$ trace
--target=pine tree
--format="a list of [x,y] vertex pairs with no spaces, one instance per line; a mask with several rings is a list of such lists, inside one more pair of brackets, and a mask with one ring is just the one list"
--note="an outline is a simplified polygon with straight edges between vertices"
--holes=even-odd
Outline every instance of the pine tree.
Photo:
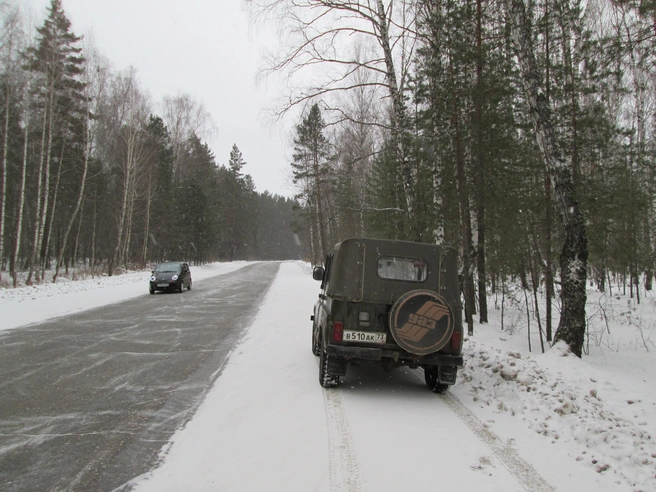
[[328,196],[330,176],[330,143],[324,134],[325,124],[318,105],[314,104],[296,128],[296,136],[294,140],[294,150],[292,166],[293,180],[299,190],[297,197],[301,202],[308,217],[312,258],[314,264],[320,263],[327,253],[329,226],[327,216],[329,208]]
[[[85,133],[85,104],[83,91],[85,84],[80,79],[84,62],[79,45],[81,38],[70,31],[71,24],[63,10],[61,0],[52,0],[48,10],[49,14],[43,25],[37,29],[36,45],[27,50],[26,67],[37,76],[33,89],[32,99],[40,126],[40,147],[36,172],[37,176],[34,234],[28,283],[32,280],[33,269],[38,266],[45,269],[49,243],[58,200],[61,175],[71,178],[80,175],[82,167],[80,163],[83,158],[82,144]],[[56,164],[56,174],[52,183],[53,164]],[[38,254],[42,254],[40,264],[36,266]],[[45,229],[50,219],[50,230]]]

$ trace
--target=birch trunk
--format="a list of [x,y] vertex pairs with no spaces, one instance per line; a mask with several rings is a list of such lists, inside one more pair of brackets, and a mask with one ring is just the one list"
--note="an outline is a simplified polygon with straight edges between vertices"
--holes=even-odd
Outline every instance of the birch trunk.
[[34,222],[34,232],[32,248],[29,263],[29,270],[26,284],[31,286],[37,257],[40,222],[40,217],[42,193],[44,168],[46,160],[46,141],[48,118],[49,104],[48,102],[43,115],[43,122],[41,136],[41,145],[39,163],[39,167],[37,173],[37,179],[36,202]]
[[[36,263],[41,272],[41,280],[43,280],[45,269],[45,255],[41,256],[49,207],[50,183],[50,169],[52,153],[53,130],[54,114],[54,80],[51,85],[50,98],[49,106],[50,106],[48,121],[47,125],[48,127],[47,133],[48,137],[45,158],[43,188],[42,208],[40,212],[40,220],[37,238],[37,248],[36,252],[38,256],[34,259],[39,262]],[[39,271],[37,271],[37,279],[39,276]]]
[[[56,282],[58,274],[67,246],[69,236],[83,202],[85,191],[86,180],[88,169],[89,158],[91,151],[91,141],[89,115],[87,113],[87,118],[85,136],[85,150],[84,154],[82,176],[80,185],[80,189],[75,206],[73,210],[64,233],[60,249],[55,268],[55,272],[53,278],[53,282]],[[75,262],[75,252],[77,249],[77,239],[76,239],[73,257]],[[79,236],[79,228],[78,230],[78,238]]]
[[[128,211],[126,219],[126,231],[123,251],[121,264],[126,266],[130,259],[130,250],[133,226],[134,207],[136,200],[136,182],[133,181],[131,188],[132,192],[130,195],[128,203]],[[133,176],[134,179],[134,173]]]
[[[78,258],[79,242],[83,221],[84,213],[84,201],[82,201],[81,206],[79,212],[79,217],[77,230],[75,238],[73,250],[72,263],[74,266],[77,265]],[[85,258],[84,260],[83,258],[84,266],[86,266],[87,262]]]
[[127,211],[128,201],[130,191],[131,173],[131,169],[129,143],[128,146],[128,151],[126,159],[123,183],[124,184],[120,210],[119,220],[117,226],[117,235],[114,256],[112,261],[109,266],[109,276],[113,276],[113,271],[121,259],[123,235]]
[[[4,128],[3,144],[3,148],[0,172],[2,175],[2,179],[0,187],[0,263],[4,257],[4,238],[5,222],[7,201],[6,197],[7,183],[7,175],[8,167],[7,162],[9,138],[8,138],[10,115],[9,107],[10,101],[10,95],[9,85],[8,81],[5,90],[6,90]],[[1,279],[1,272],[0,274],[0,281]]]
[[573,353],[580,357],[582,353],[586,326],[585,306],[586,300],[587,259],[588,255],[586,229],[583,214],[578,203],[570,165],[566,161],[557,141],[552,121],[550,105],[540,84],[532,41],[530,27],[522,0],[506,0],[506,8],[511,21],[512,35],[522,75],[522,81],[537,142],[544,157],[546,168],[554,190],[560,218],[565,230],[565,241],[560,255],[561,278],[561,294],[562,306],[560,322],[555,337],[555,342],[562,340],[568,344]]
[[[28,148],[29,136],[29,110],[25,110],[25,124],[23,149],[20,186],[16,228],[14,248],[11,264],[11,274],[13,281],[13,287],[17,287],[17,270],[16,265],[18,258],[21,244],[22,226],[25,203],[26,177],[27,173]],[[29,108],[29,89],[27,95],[26,108]]]
[[65,142],[62,147],[57,173],[53,195],[49,221],[48,232],[45,236],[44,259],[44,267],[41,280],[44,281],[45,270],[49,265],[49,258],[50,242],[52,237],[52,233],[54,225],[58,195],[64,151],[65,147]]
[[410,163],[408,159],[404,137],[406,113],[402,92],[399,87],[390,43],[388,23],[389,19],[382,0],[377,1],[377,16],[378,40],[382,48],[385,62],[387,83],[392,101],[392,118],[391,125],[393,142],[400,171],[405,202],[413,231],[415,227],[414,220],[414,202],[413,197],[414,179]]
[[144,233],[144,238],[141,255],[141,267],[144,268],[148,260],[148,256],[149,228],[151,216],[151,206],[153,197],[152,184],[152,170],[148,176],[148,184],[146,206],[145,216]]

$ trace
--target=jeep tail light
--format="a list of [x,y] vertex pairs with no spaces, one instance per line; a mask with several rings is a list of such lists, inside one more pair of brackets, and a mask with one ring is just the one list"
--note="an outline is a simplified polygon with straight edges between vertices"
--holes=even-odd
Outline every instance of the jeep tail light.
[[461,333],[457,331],[454,331],[451,336],[450,343],[451,350],[456,352],[459,351],[461,342]]
[[343,323],[336,320],[333,324],[333,341],[340,342],[342,341],[343,337]]

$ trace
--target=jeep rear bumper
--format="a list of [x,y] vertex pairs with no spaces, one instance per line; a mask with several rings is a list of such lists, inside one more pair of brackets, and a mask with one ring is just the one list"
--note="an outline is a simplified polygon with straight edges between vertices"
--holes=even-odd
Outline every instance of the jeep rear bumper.
[[390,359],[401,364],[406,364],[415,366],[463,366],[463,358],[460,354],[459,356],[435,353],[422,356],[415,355],[401,350],[393,350],[377,348],[363,347],[357,347],[329,344],[326,348],[326,353],[331,356],[343,358],[350,360],[375,361],[380,361],[384,359]]

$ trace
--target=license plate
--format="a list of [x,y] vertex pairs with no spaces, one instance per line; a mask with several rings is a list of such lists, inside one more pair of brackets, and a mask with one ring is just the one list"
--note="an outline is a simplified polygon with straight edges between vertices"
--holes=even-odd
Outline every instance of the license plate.
[[161,283],[156,285],[158,286],[156,287],[169,287],[169,284],[167,283]]
[[371,332],[355,331],[345,330],[343,333],[343,340],[351,342],[360,342],[367,343],[382,344],[386,343],[386,333],[378,332]]

